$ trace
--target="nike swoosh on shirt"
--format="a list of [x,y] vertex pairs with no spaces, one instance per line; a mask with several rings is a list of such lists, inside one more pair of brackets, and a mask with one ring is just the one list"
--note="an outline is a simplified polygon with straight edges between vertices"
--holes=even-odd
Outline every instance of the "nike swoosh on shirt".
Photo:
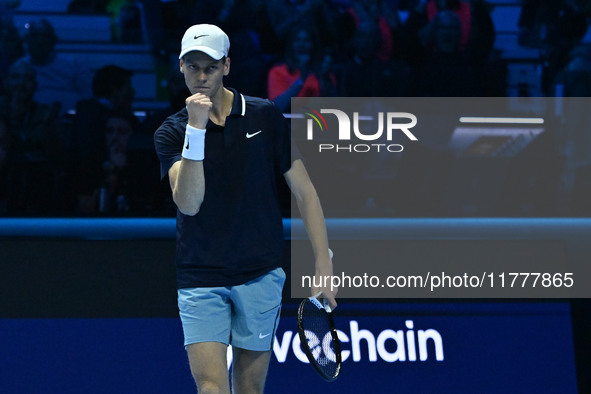
[[264,335],[261,333],[259,333],[259,339],[263,339],[271,335],[270,333]]
[[252,133],[247,133],[246,136],[247,138],[251,138],[262,132],[262,130],[258,130],[260,131],[250,134]]

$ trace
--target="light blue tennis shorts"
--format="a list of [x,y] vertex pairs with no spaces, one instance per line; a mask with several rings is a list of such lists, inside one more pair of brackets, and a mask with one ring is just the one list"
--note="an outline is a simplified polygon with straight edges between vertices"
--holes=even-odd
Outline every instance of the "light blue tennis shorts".
[[185,345],[202,342],[219,342],[247,350],[262,351],[267,351],[272,349],[276,329],[279,322],[281,307],[282,290],[285,279],[285,273],[281,268],[277,268],[253,280],[241,285],[226,287],[211,287],[178,289],[178,300],[179,312],[183,328]]

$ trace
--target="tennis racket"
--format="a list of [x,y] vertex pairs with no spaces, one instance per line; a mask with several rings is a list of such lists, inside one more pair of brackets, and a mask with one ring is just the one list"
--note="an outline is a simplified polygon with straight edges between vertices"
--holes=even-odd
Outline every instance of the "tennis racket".
[[324,300],[324,306],[317,298],[320,294],[314,297],[310,297],[302,301],[299,306],[297,318],[298,322],[298,332],[302,349],[306,355],[310,363],[319,374],[323,378],[327,381],[334,381],[340,375],[342,362],[341,355],[341,348],[331,311],[326,300]]
[[[300,303],[297,316],[298,326],[298,332],[302,349],[306,355],[310,363],[315,369],[321,377],[330,382],[336,380],[341,371],[342,360],[341,355],[341,348],[334,322],[331,309],[326,299],[324,299],[324,306],[317,298],[323,293],[319,293],[312,297],[306,298]],[[333,255],[332,251],[329,249],[330,258],[332,259]]]

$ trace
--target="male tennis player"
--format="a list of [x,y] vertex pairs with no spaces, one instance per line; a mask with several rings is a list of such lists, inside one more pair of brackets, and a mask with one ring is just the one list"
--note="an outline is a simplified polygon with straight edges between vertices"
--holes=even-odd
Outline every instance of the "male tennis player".
[[[271,101],[246,96],[224,86],[222,78],[230,73],[229,39],[221,29],[212,25],[195,25],[188,29],[181,41],[180,70],[192,95],[186,99],[186,108],[168,118],[155,133],[155,145],[161,164],[161,177],[168,175],[174,200],[177,206],[177,281],[179,308],[191,370],[200,393],[230,393],[226,355],[228,344],[233,346],[232,388],[234,393],[262,393],[280,312],[281,296],[285,275],[281,267],[284,252],[282,219],[276,186],[276,173],[284,176],[298,202],[314,250],[316,275],[332,275],[324,217],[316,192],[301,161],[291,159],[289,128],[286,121]],[[321,291],[332,307],[336,307],[335,292],[328,288],[312,289],[313,293]]]

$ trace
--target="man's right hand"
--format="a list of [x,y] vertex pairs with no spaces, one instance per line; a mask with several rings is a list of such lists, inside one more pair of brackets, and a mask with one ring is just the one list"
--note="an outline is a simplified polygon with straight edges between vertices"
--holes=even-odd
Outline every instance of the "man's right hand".
[[212,103],[209,97],[201,93],[196,93],[186,99],[186,106],[188,113],[188,124],[193,127],[200,129],[205,129],[207,125],[209,118],[209,114],[212,107]]

